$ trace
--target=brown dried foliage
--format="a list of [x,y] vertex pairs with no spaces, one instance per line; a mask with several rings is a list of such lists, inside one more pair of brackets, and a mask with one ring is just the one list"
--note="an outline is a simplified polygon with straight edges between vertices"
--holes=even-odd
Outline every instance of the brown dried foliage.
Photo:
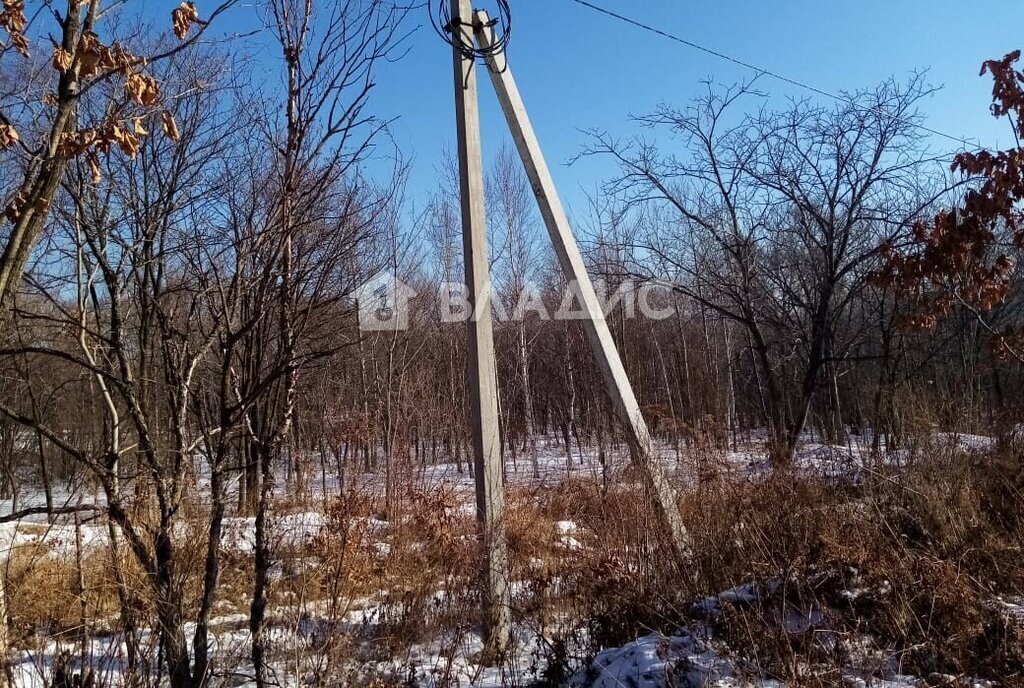
[[66,72],[71,68],[73,61],[73,55],[62,47],[58,46],[54,48],[52,62],[53,68],[61,72]]
[[79,130],[62,136],[58,150],[59,154],[67,159],[85,155],[94,183],[98,183],[102,177],[98,154],[108,155],[115,146],[132,160],[137,154],[141,144],[140,136],[145,134],[140,132],[140,123],[134,122],[134,132],[117,120],[108,120],[96,127]]
[[24,33],[27,21],[24,12],[24,0],[2,0],[0,7],[0,27],[8,33],[9,44],[25,57],[29,57],[28,43]]
[[125,85],[125,90],[127,95],[134,101],[140,105],[145,106],[150,106],[154,105],[159,101],[160,95],[160,90],[156,81],[153,77],[136,72],[131,72],[126,76]]
[[[74,68],[79,79],[100,78],[112,75],[124,75],[124,91],[129,103],[146,108],[153,108],[161,103],[161,91],[156,78],[141,72],[147,62],[117,42],[106,45],[95,31],[81,32],[72,51],[58,45],[53,48],[52,67],[63,75]],[[146,114],[121,118],[112,114],[100,124],[61,134],[57,154],[67,159],[83,156],[93,181],[98,183],[103,178],[99,155],[108,154],[115,147],[131,158],[137,156],[141,143],[140,137],[149,135],[143,123]],[[7,31],[11,45],[27,56],[27,42],[23,34],[26,24],[22,0],[2,0],[0,27]],[[193,3],[183,3],[173,14],[175,34],[183,38],[192,23],[198,22],[198,14]],[[21,139],[12,124],[0,122],[0,150],[7,150]],[[177,142],[179,134],[173,115],[163,110],[160,114],[165,135]],[[5,209],[5,216],[13,222],[21,215],[21,203],[14,198]],[[46,105],[59,106],[61,101],[58,94],[52,93],[43,98]]]
[[16,130],[12,125],[6,124],[0,124],[0,150],[5,150],[17,143],[20,139]]
[[1018,142],[1017,147],[1002,151],[961,152],[954,160],[951,169],[981,180],[980,185],[966,193],[959,209],[940,212],[929,222],[921,222],[914,229],[912,248],[909,253],[897,252],[891,244],[882,245],[882,253],[886,261],[882,279],[917,299],[921,307],[904,324],[914,328],[931,328],[959,302],[985,313],[1005,301],[1009,294],[1013,262],[1003,241],[1004,234],[1016,248],[1024,248],[1024,227],[1020,205],[1024,197],[1024,150],[1018,143],[1024,136],[1024,73],[1014,68],[1021,54],[1018,49],[999,60],[985,61],[980,74],[991,73],[993,80],[992,116],[1009,119]]
[[101,42],[97,34],[90,31],[85,31],[80,38],[74,59],[79,60],[79,75],[85,78],[108,72],[125,72],[136,65],[140,64],[140,59],[118,43],[108,46]]
[[199,17],[197,9],[193,2],[182,2],[172,13],[172,20],[174,31],[179,40],[183,40],[189,32],[192,25],[199,22]]
[[162,124],[165,135],[173,141],[179,141],[180,135],[175,119],[170,111],[164,110],[162,113]]

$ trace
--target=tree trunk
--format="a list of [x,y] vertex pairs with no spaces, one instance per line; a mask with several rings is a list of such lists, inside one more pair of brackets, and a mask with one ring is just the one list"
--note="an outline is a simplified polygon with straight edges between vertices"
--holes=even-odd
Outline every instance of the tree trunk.
[[208,533],[208,541],[204,571],[203,591],[193,639],[193,654],[194,658],[193,683],[197,686],[205,686],[209,670],[209,622],[219,578],[219,552],[222,536],[222,529],[225,510],[225,498],[223,492],[222,459],[216,459],[211,471],[211,512]]
[[[9,559],[9,555],[5,555],[0,560],[0,688],[10,688],[13,684],[13,677],[10,659],[8,614],[6,596],[6,581]],[[10,552],[12,546],[6,546],[3,551]],[[11,528],[12,538],[15,531]]]
[[176,554],[169,530],[170,525],[165,518],[156,537],[155,548],[157,570],[156,574],[157,596],[157,615],[165,659],[172,688],[193,688],[189,652],[183,625],[182,595],[176,574]]
[[518,333],[518,353],[519,371],[522,388],[524,421],[525,445],[529,454],[534,477],[538,479],[540,475],[539,462],[536,441],[536,432],[533,405],[533,396],[529,366],[528,344],[525,320],[519,322]]

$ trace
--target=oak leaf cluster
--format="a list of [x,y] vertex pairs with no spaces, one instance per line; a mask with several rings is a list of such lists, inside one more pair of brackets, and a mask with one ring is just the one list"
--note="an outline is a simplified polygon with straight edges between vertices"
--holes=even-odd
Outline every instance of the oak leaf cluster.
[[172,20],[174,31],[179,40],[183,40],[188,34],[192,25],[199,22],[199,16],[197,8],[193,2],[182,2],[172,13]]
[[28,42],[24,34],[27,22],[24,12],[24,0],[2,0],[0,7],[0,28],[7,32],[10,45],[25,57],[29,57]]
[[[979,181],[964,196],[958,208],[942,211],[929,221],[920,222],[915,226],[909,251],[896,251],[891,243],[880,247],[886,263],[881,278],[917,300],[918,309],[903,322],[908,328],[932,328],[958,304],[982,313],[990,311],[1009,298],[1014,261],[1010,252],[1024,247],[1024,225],[1021,205],[1024,200],[1024,149],[1019,146],[1007,150],[963,152],[955,157],[952,170]],[[1022,53],[1018,49],[997,60],[985,61],[980,75],[991,74],[993,81],[992,116],[1009,119],[1018,142],[1024,139],[1024,73],[1016,67]],[[1017,337],[1014,333],[1006,332],[997,336],[996,349],[1004,352]]]

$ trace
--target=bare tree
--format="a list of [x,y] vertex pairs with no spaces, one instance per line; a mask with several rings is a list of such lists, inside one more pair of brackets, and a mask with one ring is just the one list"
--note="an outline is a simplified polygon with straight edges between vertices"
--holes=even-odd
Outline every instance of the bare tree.
[[[6,217],[11,223],[0,258],[0,309],[8,310],[32,252],[41,235],[70,160],[80,157],[86,160],[94,178],[100,174],[100,155],[118,147],[127,157],[134,157],[145,130],[144,121],[155,120],[150,127],[162,127],[169,137],[176,136],[176,125],[169,110],[160,108],[163,102],[158,81],[146,72],[148,66],[167,60],[196,42],[212,20],[236,2],[228,0],[215,7],[206,21],[201,21],[194,4],[185,2],[171,14],[179,44],[163,45],[140,56],[118,42],[105,43],[98,33],[111,8],[104,8],[100,0],[66,0],[63,13],[43,2],[27,15],[38,21],[53,18],[55,35],[50,90],[21,96],[21,102],[0,103],[0,150],[15,147],[21,156],[21,172],[15,190],[4,189]],[[11,13],[8,29],[10,44],[23,58],[29,58],[29,34],[33,29],[46,33],[46,28],[28,26],[24,3],[4,3],[4,10]],[[95,118],[84,118],[79,104],[84,96],[115,81],[119,88],[107,89],[107,108],[96,110]],[[4,48],[0,56],[6,63],[19,57]],[[18,125],[24,122],[35,130],[18,131]]]
[[265,620],[271,556],[267,521],[274,491],[274,466],[279,460],[293,423],[297,372],[312,353],[299,351],[298,341],[328,291],[325,286],[336,276],[315,252],[313,240],[329,230],[345,240],[329,242],[330,249],[345,254],[357,251],[372,225],[373,212],[365,204],[380,203],[378,196],[367,197],[359,182],[359,165],[386,124],[366,112],[377,63],[392,55],[401,39],[400,28],[406,8],[374,0],[347,0],[324,8],[302,0],[268,0],[269,26],[280,48],[284,74],[284,120],[280,129],[268,128],[267,139],[277,153],[270,181],[274,190],[257,242],[264,276],[249,308],[262,309],[273,303],[277,314],[276,339],[263,351],[254,351],[250,360],[255,363],[245,384],[251,388],[266,384],[258,367],[261,360],[270,362],[270,369],[282,371],[260,409],[253,409],[252,442],[260,475],[256,520],[253,600],[251,607],[252,658],[259,688],[269,685]]
[[[746,329],[766,388],[774,458],[779,467],[790,464],[826,367],[847,357],[857,338],[842,337],[835,327],[869,283],[884,242],[904,232],[937,197],[924,175],[931,160],[921,144],[915,105],[930,92],[919,75],[903,86],[890,81],[830,108],[800,102],[780,112],[765,111],[754,117],[733,117],[734,104],[752,91],[745,87],[710,92],[684,111],[663,105],[656,113],[639,119],[641,125],[670,132],[683,145],[683,155],[663,154],[656,145],[637,140],[624,144],[598,132],[589,153],[610,155],[621,167],[621,175],[607,187],[643,214],[644,221],[628,242],[643,253],[632,269],[645,278],[668,279],[676,290]],[[790,412],[785,373],[794,365],[797,379]]]
[[[508,322],[506,327],[499,326],[500,330],[511,329],[513,333],[514,364],[520,397],[519,401],[522,423],[523,447],[527,450],[535,476],[539,476],[536,432],[530,366],[530,323],[524,308],[524,297],[539,298],[538,287],[540,245],[532,192],[518,159],[510,149],[504,147],[498,154],[486,182],[490,222],[495,231],[491,242],[496,246],[492,249],[493,263],[492,270]],[[505,437],[506,446],[510,444],[515,456],[515,438]],[[506,418],[511,411],[505,408]]]

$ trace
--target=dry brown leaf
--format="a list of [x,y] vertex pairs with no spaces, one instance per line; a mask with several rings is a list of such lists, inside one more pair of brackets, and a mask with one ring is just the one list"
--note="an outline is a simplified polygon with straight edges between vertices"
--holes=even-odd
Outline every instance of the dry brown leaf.
[[66,158],[73,158],[85,152],[88,148],[97,143],[98,139],[97,132],[93,129],[85,129],[73,132],[65,132],[61,137],[58,147],[58,154]]
[[89,32],[84,32],[79,42],[78,53],[80,57],[79,74],[83,77],[88,77],[96,74],[99,70],[102,57],[100,51],[102,47],[95,33]]
[[17,131],[12,124],[0,124],[0,150],[5,150],[17,143],[20,139]]
[[112,131],[112,138],[118,145],[124,154],[134,159],[140,147],[140,140],[136,135],[115,124]]
[[26,203],[26,199],[23,192],[19,191],[11,200],[7,207],[4,210],[4,216],[12,223],[16,223],[21,216],[22,210]]
[[173,30],[178,39],[182,40],[186,37],[190,30],[191,26],[199,21],[199,17],[197,9],[194,2],[182,2],[172,13]]
[[81,37],[76,51],[80,61],[79,74],[83,77],[88,77],[107,71],[114,72],[118,71],[126,72],[143,61],[120,44],[115,43],[111,46],[104,45],[94,31],[84,31]]
[[102,174],[99,159],[96,153],[90,150],[87,155],[86,159],[91,173],[93,184],[99,184],[102,180]]
[[135,117],[133,123],[134,133],[139,136],[147,136],[149,133],[144,126],[142,117]]
[[27,40],[21,33],[11,35],[11,44],[23,57],[28,58],[30,57]]
[[2,0],[0,12],[0,26],[10,31],[23,32],[26,27],[27,22],[24,12],[25,5],[23,0]]
[[71,67],[73,60],[73,55],[59,46],[54,48],[52,65],[56,69],[62,72],[66,72]]
[[133,72],[126,75],[125,86],[125,90],[128,96],[137,103],[144,106],[152,106],[159,100],[160,94],[159,86],[154,78],[143,74]]
[[0,5],[0,28],[6,30],[9,36],[11,46],[25,57],[29,57],[28,42],[23,33],[27,23],[24,11],[24,0],[1,0]]
[[178,141],[180,137],[179,131],[173,115],[170,111],[164,110],[162,113],[162,124],[165,135],[173,141]]

